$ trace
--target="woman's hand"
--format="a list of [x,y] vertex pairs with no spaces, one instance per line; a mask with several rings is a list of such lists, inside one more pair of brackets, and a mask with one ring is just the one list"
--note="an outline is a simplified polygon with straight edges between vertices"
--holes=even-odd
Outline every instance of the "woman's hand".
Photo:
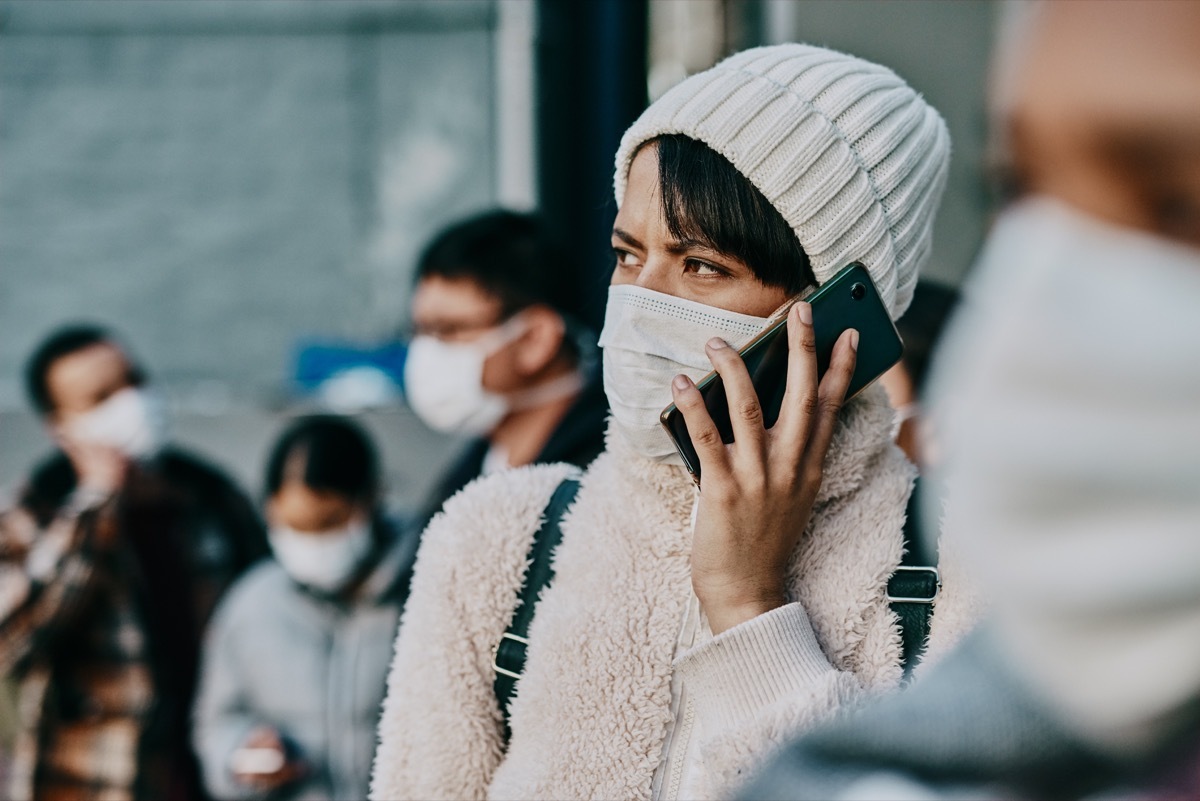
[[693,587],[715,634],[786,603],[785,574],[789,560],[807,524],[821,483],[825,456],[854,370],[859,333],[853,330],[845,332],[835,345],[830,366],[818,387],[815,342],[810,305],[799,301],[790,309],[787,323],[789,351],[787,383],[778,422],[770,429],[764,429],[762,410],[748,373],[738,353],[719,338],[708,342],[707,354],[723,381],[728,398],[734,442],[725,446],[693,382],[685,376],[676,376],[672,386],[673,397],[684,418],[703,469],[691,561]]

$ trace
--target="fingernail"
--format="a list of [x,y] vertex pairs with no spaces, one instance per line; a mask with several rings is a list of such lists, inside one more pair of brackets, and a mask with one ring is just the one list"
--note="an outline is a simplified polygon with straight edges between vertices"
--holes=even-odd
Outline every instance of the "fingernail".
[[713,349],[720,349],[728,347],[727,343],[722,339],[718,337],[714,337],[708,341],[707,346]]
[[859,342],[859,332],[853,328],[850,333],[849,343],[852,350],[856,352],[858,348]]
[[811,307],[808,303],[800,302],[796,304],[798,318],[806,325],[812,325],[812,311]]
[[676,389],[681,391],[686,390],[690,387],[690,381],[687,376],[680,374],[673,379],[673,385]]

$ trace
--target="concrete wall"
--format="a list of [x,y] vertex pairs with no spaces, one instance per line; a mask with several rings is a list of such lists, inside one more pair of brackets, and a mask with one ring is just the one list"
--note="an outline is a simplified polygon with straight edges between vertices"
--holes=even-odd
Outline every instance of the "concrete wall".
[[21,406],[18,367],[37,339],[59,322],[80,317],[107,322],[121,330],[174,395],[224,398],[235,406],[261,407],[277,400],[289,369],[293,345],[301,335],[379,338],[394,332],[405,313],[413,254],[433,231],[453,216],[490,205],[496,200],[494,8],[487,0],[392,2],[273,0],[262,2],[56,2],[0,2],[0,409]]
[[[285,416],[295,410],[286,384],[296,342],[305,337],[385,338],[398,328],[406,314],[412,263],[419,246],[448,219],[503,201],[531,204],[533,188],[530,97],[531,4],[499,10],[490,0],[367,2],[359,0],[204,0],[0,2],[0,496],[10,491],[49,442],[26,410],[19,369],[37,340],[62,321],[85,318],[118,328],[173,403],[177,439],[225,465],[251,488],[257,487],[264,452]],[[393,501],[408,505],[419,499],[458,444],[429,432],[402,408],[366,417],[383,446]]]

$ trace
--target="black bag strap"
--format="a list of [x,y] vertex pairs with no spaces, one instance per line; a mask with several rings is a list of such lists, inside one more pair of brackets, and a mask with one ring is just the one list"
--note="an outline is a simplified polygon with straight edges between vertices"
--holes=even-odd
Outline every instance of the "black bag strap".
[[928,565],[920,550],[917,535],[919,527],[919,500],[920,480],[918,479],[909,498],[903,530],[904,552],[900,565],[887,583],[887,599],[893,612],[899,617],[901,625],[901,662],[906,678],[910,676],[913,668],[924,649],[930,628],[932,606],[941,588],[940,575],[936,567]]
[[558,485],[544,510],[542,523],[534,536],[529,555],[529,563],[510,624],[493,650],[494,691],[504,718],[504,735],[506,742],[510,734],[508,726],[510,702],[525,665],[529,629],[540,593],[553,577],[552,556],[562,537],[560,524],[563,514],[573,501],[581,484],[577,478],[567,478]]
[[[528,634],[539,595],[553,578],[552,556],[562,538],[561,521],[563,514],[574,500],[579,488],[578,478],[568,478],[559,484],[544,510],[542,523],[534,536],[529,555],[529,563],[510,624],[493,650],[494,690],[504,721],[504,739],[509,737],[509,705],[525,665]],[[901,564],[887,582],[887,597],[891,608],[900,618],[902,633],[902,664],[907,678],[924,647],[929,631],[933,603],[942,587],[936,567],[921,565],[914,532],[917,521],[917,486],[909,499],[904,535],[904,554]]]

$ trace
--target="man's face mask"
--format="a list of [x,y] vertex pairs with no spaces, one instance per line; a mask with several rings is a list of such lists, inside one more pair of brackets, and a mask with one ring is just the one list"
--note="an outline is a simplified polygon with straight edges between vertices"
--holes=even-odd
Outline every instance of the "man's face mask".
[[714,336],[724,338],[733,348],[739,348],[767,327],[771,319],[736,313],[629,284],[610,286],[604,324],[598,343],[603,350],[603,381],[612,414],[613,428],[637,454],[654,461],[682,464],[672,442],[660,425],[659,415],[671,401],[670,385],[674,376],[683,373],[695,381],[713,369],[704,349],[706,342]]
[[1200,696],[1200,312],[1200,251],[1152,235],[1110,225],[1049,198],[1031,198],[1006,211],[997,222],[966,295],[963,309],[948,331],[933,378],[934,427],[943,446],[949,529],[960,534],[984,595],[990,602],[1016,667],[1083,732],[1113,747],[1136,746],[1186,699]]
[[167,427],[165,405],[157,394],[149,390],[130,386],[118,391],[87,412],[76,415],[62,424],[61,431],[64,436],[75,442],[110,446],[132,459],[145,459],[153,457],[165,443]]
[[455,433],[471,436],[483,435],[493,430],[509,411],[511,402],[505,397],[485,390],[482,383],[485,363],[489,357],[521,336],[525,330],[525,321],[518,314],[476,340],[465,343],[448,343],[428,335],[418,335],[409,345],[404,370],[406,400],[415,413],[432,429],[446,433]]

